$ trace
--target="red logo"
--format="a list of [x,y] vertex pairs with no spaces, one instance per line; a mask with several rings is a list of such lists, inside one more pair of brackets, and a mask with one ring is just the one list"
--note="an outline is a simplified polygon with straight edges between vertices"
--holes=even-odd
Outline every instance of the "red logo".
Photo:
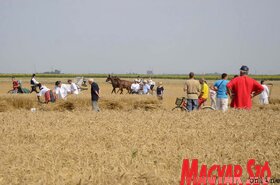
[[[181,177],[181,181],[180,185],[225,185],[229,184],[230,185],[243,185],[242,179],[243,175],[243,169],[241,165],[231,165],[233,164],[225,165],[217,165],[215,164],[209,167],[206,165],[202,165],[199,172],[198,169],[198,160],[194,159],[191,163],[187,159],[183,161]],[[246,180],[246,185],[261,185],[259,184],[267,185],[270,181],[271,176],[271,172],[268,161],[263,164],[265,165],[258,165],[254,159],[248,161],[246,168],[247,176],[244,177],[249,177],[247,181]]]

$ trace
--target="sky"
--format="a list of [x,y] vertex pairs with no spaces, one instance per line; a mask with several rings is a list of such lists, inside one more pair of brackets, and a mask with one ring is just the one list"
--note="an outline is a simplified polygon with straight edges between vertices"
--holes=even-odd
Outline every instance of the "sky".
[[220,73],[224,72],[233,74],[237,73],[241,65],[248,65],[251,73],[264,74],[280,74],[280,0],[274,0],[101,0],[0,0],[0,73],[24,73],[43,72],[58,69],[65,73],[146,73],[147,70],[151,70],[155,73],[186,74],[192,71],[196,73]]

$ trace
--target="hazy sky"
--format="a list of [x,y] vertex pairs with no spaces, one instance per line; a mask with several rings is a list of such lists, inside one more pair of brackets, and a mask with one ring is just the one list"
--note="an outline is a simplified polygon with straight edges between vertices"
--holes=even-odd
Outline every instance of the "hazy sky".
[[242,64],[248,65],[253,73],[273,73],[280,74],[280,0],[97,0],[0,0],[0,73],[27,73],[48,71],[52,69],[59,69],[66,73],[125,73],[129,72],[146,73],[150,68],[156,73],[187,73],[192,70],[197,73],[220,72],[237,73]]

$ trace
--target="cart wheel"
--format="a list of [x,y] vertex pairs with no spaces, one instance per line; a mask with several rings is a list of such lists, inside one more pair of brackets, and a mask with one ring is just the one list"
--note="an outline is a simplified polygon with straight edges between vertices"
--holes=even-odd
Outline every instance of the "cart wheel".
[[213,107],[209,106],[205,106],[201,108],[204,110],[215,110]]

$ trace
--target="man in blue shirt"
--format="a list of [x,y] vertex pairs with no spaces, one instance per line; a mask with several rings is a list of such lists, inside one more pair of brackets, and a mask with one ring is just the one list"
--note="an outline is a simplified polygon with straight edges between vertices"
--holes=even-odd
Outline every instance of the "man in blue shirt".
[[221,110],[225,112],[226,111],[228,110],[228,98],[227,85],[229,81],[226,79],[228,79],[228,75],[225,73],[223,73],[221,77],[221,80],[216,81],[214,84],[214,88],[217,92],[217,103],[216,101],[217,110]]
[[150,87],[148,83],[146,83],[148,82],[144,80],[143,83],[144,83],[143,88],[143,94],[149,94],[150,90]]

